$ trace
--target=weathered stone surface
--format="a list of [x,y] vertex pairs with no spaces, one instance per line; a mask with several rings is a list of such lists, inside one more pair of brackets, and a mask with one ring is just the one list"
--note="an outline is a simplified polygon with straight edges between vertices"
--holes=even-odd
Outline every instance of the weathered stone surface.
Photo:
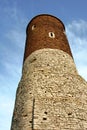
[[87,82],[80,76],[79,76],[72,58],[69,54],[63,51],[58,49],[54,49],[46,48],[47,49],[42,49],[35,51],[30,55],[27,57],[24,63],[23,68],[22,77],[19,84],[17,91],[15,107],[13,117],[11,130],[86,130],[87,128]]
[[19,83],[16,95],[16,98],[14,110],[12,121],[11,130],[87,130],[87,83],[78,73],[75,66],[70,48],[68,42],[67,38],[65,34],[65,29],[64,25],[61,20],[53,16],[49,15],[40,15],[33,18],[28,25],[27,28],[26,35],[27,33],[26,41],[24,57],[24,61],[22,75],[21,79]]

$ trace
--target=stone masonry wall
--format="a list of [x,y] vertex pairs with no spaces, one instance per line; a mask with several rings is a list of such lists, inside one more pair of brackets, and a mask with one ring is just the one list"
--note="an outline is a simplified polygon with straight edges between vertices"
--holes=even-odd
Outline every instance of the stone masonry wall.
[[17,91],[15,107],[12,122],[12,126],[11,130],[86,130],[87,128],[87,82],[80,76],[79,76],[72,58],[69,54],[61,50],[57,49],[53,49],[45,48],[47,49],[42,49],[35,51],[30,55],[27,57],[24,63],[23,68],[22,78],[21,78]]

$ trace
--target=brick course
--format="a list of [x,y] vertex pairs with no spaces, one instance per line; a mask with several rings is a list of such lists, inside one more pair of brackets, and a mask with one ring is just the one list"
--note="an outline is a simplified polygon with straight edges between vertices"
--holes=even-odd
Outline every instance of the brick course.
[[[30,23],[28,24],[26,34],[27,34],[26,41],[25,49],[24,60],[34,51],[40,49],[47,48],[58,49],[62,50],[66,52],[72,56],[70,48],[68,42],[67,38],[65,34],[65,28],[63,23],[61,22],[63,21],[61,21],[55,17],[50,15],[40,15],[32,19]],[[54,32],[55,36],[55,38],[51,38],[48,36],[49,32]],[[35,25],[35,29],[33,30],[32,31],[32,26]]]

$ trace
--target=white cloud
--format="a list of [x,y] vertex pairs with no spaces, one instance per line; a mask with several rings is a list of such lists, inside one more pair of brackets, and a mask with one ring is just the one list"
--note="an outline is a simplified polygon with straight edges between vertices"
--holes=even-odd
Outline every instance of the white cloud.
[[20,48],[21,49],[23,50],[25,42],[25,36],[26,32],[23,31],[25,30],[18,29],[20,30],[15,29],[14,30],[10,30],[6,35],[6,39],[7,37],[9,41],[10,39],[11,45],[12,43],[14,47],[14,45],[18,47],[19,47],[18,50]]
[[[3,67],[2,73],[0,73],[0,106],[1,104],[0,111],[0,129],[3,130],[9,130],[10,128],[12,115],[15,99],[15,94],[18,83],[21,77],[20,78],[22,66],[22,61],[24,50],[26,30],[27,21],[28,21],[23,15],[23,10],[21,14],[20,8],[19,10],[17,6],[16,8],[16,2],[14,5],[14,2],[12,6],[5,6],[3,7],[4,13],[2,16],[4,16],[3,21],[7,21],[8,22],[4,24],[6,28],[5,27],[4,40],[3,39],[2,44],[0,43],[1,61],[0,61]],[[80,74],[86,79],[87,79],[87,74],[84,72],[87,72],[87,58],[85,58],[87,54],[86,55],[87,49],[87,37],[86,39],[87,31],[87,22],[83,20],[79,20],[81,21],[74,21],[66,26],[68,38],[72,49],[75,61],[76,64]],[[6,0],[6,5],[10,5],[10,1],[9,4]],[[4,56],[3,54],[4,51]],[[4,31],[3,29],[2,31]],[[4,72],[5,70],[5,74]]]
[[1,104],[0,111],[0,128],[3,128],[3,130],[6,130],[4,129],[9,130],[10,128],[11,122],[12,118],[11,120],[12,117],[11,116],[13,113],[13,109],[12,108],[14,107],[14,103],[12,99],[3,94],[2,96],[0,93],[0,106]]
[[[1,95],[0,96],[0,102],[1,108],[0,106],[0,111],[4,111],[2,112],[6,111],[7,116],[10,112],[11,114],[12,109],[11,109],[14,103],[13,103],[12,99],[3,94]],[[0,113],[3,114],[5,113]]]
[[66,26],[66,31],[69,43],[70,43],[71,48],[74,58],[79,74],[82,75],[87,81],[87,72],[86,74],[87,70],[86,72],[87,68],[87,57],[86,59],[87,51],[87,21],[81,20],[77,21],[74,21],[71,23],[67,25]]
[[1,104],[0,111],[0,129],[3,130],[8,130],[10,129],[12,114],[13,116],[13,111],[15,99],[16,89],[18,85],[19,81],[21,77],[22,64],[24,49],[25,42],[26,28],[25,28],[27,24],[26,23],[27,21],[25,17],[23,17],[23,13],[21,18],[21,15],[17,8],[15,7],[12,8],[11,6],[7,7],[5,6],[3,10],[4,10],[4,21],[6,21],[9,23],[5,24],[5,28],[6,26],[5,30],[1,30],[3,33],[3,37],[1,37],[0,46],[0,59],[1,57],[0,64],[0,106]]

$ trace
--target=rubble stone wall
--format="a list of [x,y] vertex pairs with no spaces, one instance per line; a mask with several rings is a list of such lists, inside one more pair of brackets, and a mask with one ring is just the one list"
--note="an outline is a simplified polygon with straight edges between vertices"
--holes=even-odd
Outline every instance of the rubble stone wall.
[[58,49],[54,49],[46,48],[47,49],[42,49],[34,51],[32,54],[27,57],[24,63],[23,68],[22,76],[17,90],[16,101],[15,106],[12,123],[12,129],[10,130],[67,130],[86,130],[87,128],[87,84],[85,80],[80,76],[79,76],[75,65],[72,57],[67,53],[63,51]]

